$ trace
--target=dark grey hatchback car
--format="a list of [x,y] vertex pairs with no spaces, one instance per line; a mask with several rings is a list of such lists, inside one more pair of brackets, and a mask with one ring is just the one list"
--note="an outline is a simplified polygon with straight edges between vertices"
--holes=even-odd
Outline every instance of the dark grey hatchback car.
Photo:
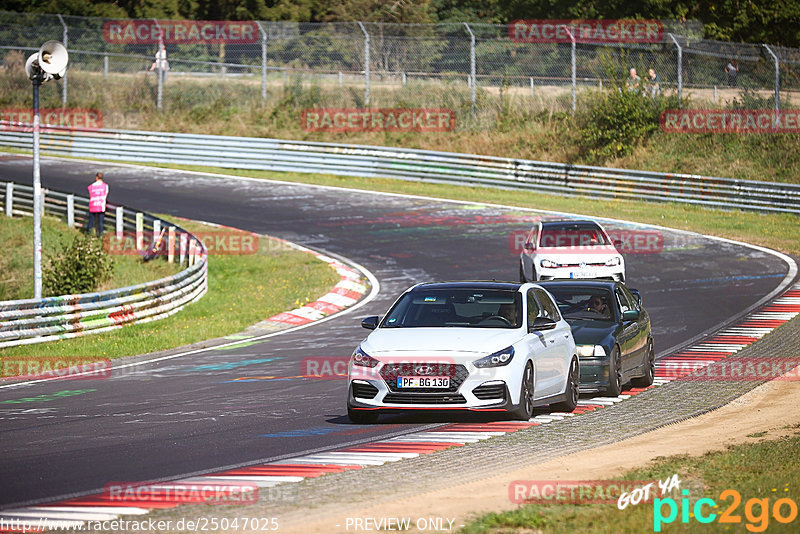
[[539,282],[554,298],[564,319],[570,324],[580,361],[580,392],[604,392],[610,396],[617,396],[628,381],[635,387],[647,387],[653,383],[655,371],[655,355],[649,315],[641,303],[641,297],[638,291],[628,289],[623,282],[582,280],[578,281],[557,281]]

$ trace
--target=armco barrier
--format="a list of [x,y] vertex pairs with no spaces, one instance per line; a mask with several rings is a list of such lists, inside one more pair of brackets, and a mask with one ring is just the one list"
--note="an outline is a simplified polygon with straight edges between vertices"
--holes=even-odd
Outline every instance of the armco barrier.
[[[177,255],[178,261],[187,263],[187,268],[176,274],[150,282],[103,292],[0,302],[0,348],[69,338],[112,330],[127,324],[143,323],[167,317],[204,295],[207,289],[207,251],[202,242],[175,225],[161,221],[149,214],[141,213],[143,232],[153,233],[155,227],[175,226],[176,242],[182,241],[180,235],[186,235],[186,246],[183,253]],[[45,189],[43,207],[45,213],[85,222],[88,212],[88,199]],[[29,186],[0,182],[0,199],[5,213],[32,215],[33,189]],[[107,226],[113,235],[115,229],[121,232],[136,232],[137,213],[130,210],[109,208],[106,216]]]
[[[203,165],[227,168],[255,169],[368,177],[377,177],[532,190],[543,193],[657,201],[670,201],[722,208],[800,214],[800,185],[597,167],[412,149],[205,135],[115,130],[78,131],[49,129],[41,135],[44,153],[111,160]],[[31,132],[20,131],[20,126],[0,121],[0,145],[26,150],[31,147]]]

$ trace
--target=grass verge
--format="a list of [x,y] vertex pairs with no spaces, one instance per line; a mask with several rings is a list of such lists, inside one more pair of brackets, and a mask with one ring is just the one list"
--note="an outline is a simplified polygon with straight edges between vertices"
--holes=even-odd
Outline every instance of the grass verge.
[[[41,344],[0,349],[0,356],[89,356],[115,358],[158,351],[235,333],[276,313],[302,305],[327,292],[338,280],[338,275],[326,264],[318,260],[312,255],[292,249],[271,238],[261,237],[256,253],[251,255],[213,255],[209,257],[208,292],[198,301],[185,307],[181,312],[162,320],[144,324],[134,324],[112,332]],[[220,228],[186,221],[175,221],[191,232],[219,232]],[[163,219],[170,220],[169,216],[159,216]]]
[[[0,243],[4,243],[5,253],[0,254],[0,300],[12,300],[33,298],[33,219],[29,217],[8,218],[3,215],[0,219]],[[143,263],[138,257],[115,255],[112,277],[99,287],[98,291],[133,285],[165,277],[178,272],[177,266],[162,262]],[[70,228],[56,217],[42,217],[43,266],[47,264],[47,260],[61,249],[67,247],[80,231]]]
[[[699,457],[679,456],[658,459],[649,466],[627,472],[619,480],[665,480],[677,473],[682,491],[688,490],[688,496],[675,491],[663,497],[675,499],[677,515],[670,523],[655,521],[656,517],[669,517],[670,505],[653,502],[628,506],[620,511],[615,503],[591,504],[538,503],[522,505],[513,511],[487,514],[465,525],[460,532],[464,534],[492,534],[526,532],[558,533],[589,532],[598,534],[656,532],[680,533],[703,532],[797,532],[800,465],[796,460],[800,450],[800,432],[795,430],[793,435],[777,439],[730,447],[724,451],[711,452]],[[717,516],[705,525],[699,521],[695,511],[700,511],[703,517]],[[714,505],[706,501],[696,510],[696,504],[700,498],[713,499]],[[721,517],[727,509],[731,522],[723,523]],[[722,493],[728,490],[738,491],[739,503],[733,493]],[[776,516],[793,519],[782,523]],[[791,503],[779,499],[789,499]]]

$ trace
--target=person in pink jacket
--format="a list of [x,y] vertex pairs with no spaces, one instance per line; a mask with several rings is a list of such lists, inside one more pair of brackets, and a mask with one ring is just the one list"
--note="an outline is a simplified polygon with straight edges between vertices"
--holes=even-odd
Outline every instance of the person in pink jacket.
[[108,195],[109,187],[103,180],[103,172],[97,172],[95,178],[95,182],[88,186],[89,194],[89,209],[90,215],[88,220],[87,233],[91,234],[91,230],[95,225],[97,235],[101,236],[104,230],[104,218],[106,207],[106,199]]

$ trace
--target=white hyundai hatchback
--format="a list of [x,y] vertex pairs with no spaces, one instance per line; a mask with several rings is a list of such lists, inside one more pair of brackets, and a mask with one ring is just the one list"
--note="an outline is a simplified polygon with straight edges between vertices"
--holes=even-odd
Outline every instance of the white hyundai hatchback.
[[394,411],[431,410],[464,410],[512,413],[516,418],[528,420],[536,406],[556,404],[559,411],[573,411],[578,400],[580,371],[576,349],[569,325],[561,316],[552,296],[538,285],[494,282],[448,282],[420,284],[408,289],[394,304],[382,319],[377,316],[365,318],[361,326],[373,330],[354,352],[349,363],[347,411],[351,420],[360,423],[376,422],[379,414]]
[[531,230],[526,239],[520,257],[520,282],[568,279],[601,279],[625,282],[625,264],[622,254],[617,250],[612,239],[599,223],[591,220],[548,220],[538,222]]

